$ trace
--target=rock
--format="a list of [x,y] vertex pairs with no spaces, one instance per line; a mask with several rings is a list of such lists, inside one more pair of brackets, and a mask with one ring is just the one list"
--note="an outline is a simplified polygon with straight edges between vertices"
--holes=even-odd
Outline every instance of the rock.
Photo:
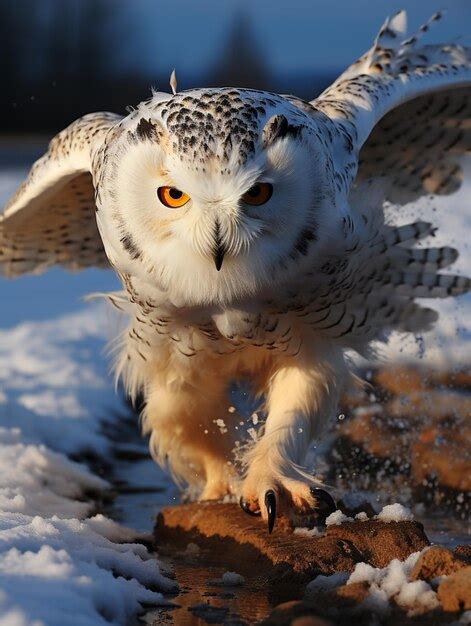
[[297,618],[292,621],[290,626],[331,626],[332,623],[330,621],[328,622],[324,619],[317,616],[310,615]]
[[347,585],[343,585],[337,588],[335,592],[335,595],[338,601],[337,605],[345,607],[358,605],[365,600],[369,593],[369,585],[365,582],[357,582]]
[[428,420],[435,420],[450,417],[460,416],[465,417],[471,413],[471,398],[460,393],[449,390],[428,390],[424,391],[413,391],[405,397],[397,396],[389,403],[387,407],[389,414],[393,417],[405,417],[413,419],[419,416],[427,416]]
[[455,547],[453,553],[461,559],[465,561],[469,565],[471,565],[471,544],[460,544]]
[[471,565],[452,574],[440,583],[437,592],[439,600],[444,610],[448,612],[456,612],[471,609]]
[[290,626],[329,626],[331,623],[319,617],[310,615],[312,616],[306,616],[298,618],[292,621]]
[[411,580],[414,581],[420,579],[429,582],[439,576],[447,576],[461,569],[465,568],[468,564],[466,559],[462,558],[446,548],[439,546],[432,546],[421,554],[411,573]]
[[159,515],[155,531],[155,537],[159,552],[167,543],[172,550],[184,548],[189,543],[198,544],[208,563],[234,569],[244,575],[264,576],[271,587],[283,591],[286,597],[299,597],[305,584],[319,574],[328,575],[338,572],[352,572],[357,562],[366,562],[375,567],[383,567],[393,558],[404,559],[413,552],[421,550],[429,544],[421,524],[409,521],[387,523],[379,520],[356,521],[328,527],[321,537],[308,537],[293,533],[287,522],[278,524],[272,534],[268,534],[265,523],[242,512],[237,504],[199,503],[164,508]]
[[302,601],[290,601],[278,605],[273,611],[270,616],[261,622],[261,626],[283,626],[287,625],[292,626],[333,626],[333,623],[315,614],[315,609],[312,604]]
[[420,432],[417,441],[411,445],[411,476],[416,484],[420,484],[430,476],[434,476],[441,486],[464,494],[471,491],[471,454],[463,448],[463,442],[471,441],[471,425],[461,424],[459,428],[452,428],[445,422],[425,428]]
[[[387,480],[396,499],[405,488],[413,498],[435,508],[441,508],[465,518],[471,505],[471,455],[468,443],[471,439],[471,411],[470,376],[463,372],[451,375],[402,366],[380,369],[372,375],[374,394],[372,400],[365,396],[362,404],[347,395],[342,402],[342,410],[348,418],[336,425],[336,439],[330,454],[331,475],[327,478],[333,482],[340,474],[346,481],[339,486],[370,491],[378,482],[383,489]],[[446,382],[451,386],[444,388]]]
[[423,372],[415,368],[404,366],[394,366],[392,367],[379,369],[374,376],[374,383],[380,387],[395,395],[403,395],[418,391],[422,391],[428,387],[428,380]]
[[368,563],[375,567],[385,567],[394,557],[402,561],[413,552],[420,551],[429,544],[421,524],[412,521],[390,522],[385,522],[378,520],[365,520],[345,523],[339,526],[329,526],[326,533],[328,537],[336,539],[354,547],[362,557],[361,561]]

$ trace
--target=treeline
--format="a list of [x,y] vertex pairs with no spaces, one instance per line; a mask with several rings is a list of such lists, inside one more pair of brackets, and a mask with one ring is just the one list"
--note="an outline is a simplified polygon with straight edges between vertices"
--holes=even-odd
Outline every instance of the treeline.
[[[148,97],[152,85],[168,89],[168,75],[157,68],[152,76],[143,72],[120,72],[110,68],[110,59],[123,33],[123,25],[118,29],[120,4],[109,0],[0,0],[0,60],[1,74],[0,107],[0,133],[55,132],[80,115],[97,110],[125,111],[126,107]],[[330,82],[331,76],[310,76],[292,75],[285,77],[275,74],[254,35],[246,15],[238,15],[228,33],[225,46],[216,62],[200,76],[186,76],[179,73],[179,88],[199,86],[248,86],[311,97]],[[128,35],[138,37],[135,32]]]

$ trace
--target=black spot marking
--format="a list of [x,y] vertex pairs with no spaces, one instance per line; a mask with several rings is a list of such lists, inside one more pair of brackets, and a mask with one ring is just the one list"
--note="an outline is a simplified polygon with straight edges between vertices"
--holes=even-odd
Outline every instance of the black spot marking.
[[149,119],[141,118],[136,128],[136,135],[141,139],[154,140],[158,138],[160,134],[157,125]]
[[129,253],[130,257],[134,260],[138,259],[142,257],[142,253],[134,241],[131,235],[127,234],[120,239],[124,249]]

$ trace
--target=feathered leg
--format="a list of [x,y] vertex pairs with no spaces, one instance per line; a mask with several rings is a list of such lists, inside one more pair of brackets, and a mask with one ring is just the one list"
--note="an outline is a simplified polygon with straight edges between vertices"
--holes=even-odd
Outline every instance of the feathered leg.
[[276,370],[270,381],[267,399],[268,415],[264,435],[246,456],[247,471],[241,492],[241,506],[248,512],[260,511],[263,518],[268,520],[269,530],[273,527],[275,515],[285,509],[294,508],[298,512],[307,512],[323,504],[331,508],[336,507],[327,493],[317,489],[319,482],[302,468],[310,441],[321,434],[330,416],[334,413],[340,391],[347,379],[347,371],[342,352],[331,344],[319,342],[315,345],[303,347],[296,357],[289,357],[281,360],[275,365]]
[[187,382],[181,377],[181,373],[165,371],[165,377],[159,376],[153,380],[148,392],[146,406],[143,417],[144,432],[151,433],[150,450],[155,460],[162,466],[168,466],[175,480],[181,485],[189,485],[192,495],[198,493],[201,499],[218,499],[237,490],[237,475],[232,465],[231,454],[234,442],[230,432],[216,423],[216,419],[227,416],[228,403],[225,397],[226,385],[225,381],[215,375],[207,377],[204,384],[194,385]]

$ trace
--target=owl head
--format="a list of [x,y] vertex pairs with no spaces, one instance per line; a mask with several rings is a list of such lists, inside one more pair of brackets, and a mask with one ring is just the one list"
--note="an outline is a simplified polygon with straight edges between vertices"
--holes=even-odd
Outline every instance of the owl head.
[[319,149],[315,117],[291,100],[267,92],[233,89],[202,89],[175,94],[154,94],[153,98],[143,103],[116,127],[106,142],[98,183],[98,222],[107,253],[114,266],[165,293],[166,297],[180,304],[224,304],[260,293],[269,294],[282,280],[292,280],[304,262],[315,253],[327,227],[325,151]]

